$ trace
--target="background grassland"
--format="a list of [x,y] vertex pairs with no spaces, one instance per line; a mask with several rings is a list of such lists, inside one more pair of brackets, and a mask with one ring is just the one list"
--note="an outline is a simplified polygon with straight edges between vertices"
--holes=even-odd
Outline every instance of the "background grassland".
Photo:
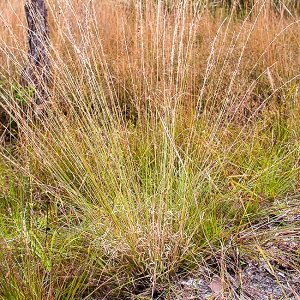
[[[100,1],[67,1],[51,0],[47,1],[51,34],[51,81],[47,89],[49,102],[38,106],[34,102],[34,87],[19,86],[20,73],[27,62],[26,29],[22,1],[0,1],[3,10],[0,36],[2,148],[0,162],[0,298],[8,299],[86,299],[90,296],[116,299],[136,295],[146,288],[152,297],[157,290],[168,291],[166,298],[175,299],[171,289],[172,283],[183,274],[205,264],[223,272],[226,259],[238,248],[244,256],[257,257],[264,241],[256,237],[252,246],[244,245],[238,238],[240,231],[246,230],[263,217],[280,215],[280,209],[272,203],[299,194],[300,127],[299,76],[299,26],[297,2],[276,5],[267,1],[241,2],[237,8],[225,3],[214,6],[195,1]],[[293,256],[294,269],[299,268],[299,255]],[[294,206],[289,213],[299,212],[299,206]]]

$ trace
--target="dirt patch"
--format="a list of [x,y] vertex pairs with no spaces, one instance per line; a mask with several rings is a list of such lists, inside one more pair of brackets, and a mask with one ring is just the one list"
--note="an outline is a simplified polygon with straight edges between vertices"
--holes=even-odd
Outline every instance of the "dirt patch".
[[[196,276],[187,278],[180,281],[181,288],[178,292],[178,297],[175,299],[184,299],[188,300],[197,299],[250,299],[264,300],[273,299],[300,299],[300,279],[299,272],[294,271],[282,270],[271,267],[263,259],[258,262],[249,259],[241,272],[232,276],[227,274],[225,279],[222,280],[217,274],[215,274],[210,270],[202,268],[201,272]],[[164,299],[163,297],[159,299]]]

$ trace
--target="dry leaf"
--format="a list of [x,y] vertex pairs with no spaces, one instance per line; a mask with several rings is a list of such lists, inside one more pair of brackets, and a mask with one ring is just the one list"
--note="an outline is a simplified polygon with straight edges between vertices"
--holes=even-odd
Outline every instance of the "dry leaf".
[[216,276],[217,277],[213,277],[212,282],[211,280],[210,287],[211,289],[214,294],[220,294],[222,291],[222,285],[221,280],[220,278]]

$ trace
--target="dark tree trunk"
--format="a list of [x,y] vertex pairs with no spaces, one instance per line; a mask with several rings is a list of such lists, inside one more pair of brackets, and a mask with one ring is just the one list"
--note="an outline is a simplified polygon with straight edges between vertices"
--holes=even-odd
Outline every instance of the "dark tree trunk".
[[47,9],[44,0],[27,0],[25,6],[25,11],[28,28],[27,33],[29,64],[25,69],[25,71],[22,77],[22,83],[26,85],[29,84],[33,86],[37,105],[41,104],[47,100],[47,87],[50,77],[50,68],[49,49],[50,45],[49,32],[49,27],[47,17]]

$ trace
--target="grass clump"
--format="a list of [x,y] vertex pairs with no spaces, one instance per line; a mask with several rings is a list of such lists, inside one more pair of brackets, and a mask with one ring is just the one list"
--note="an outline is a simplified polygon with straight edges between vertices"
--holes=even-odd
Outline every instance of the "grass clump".
[[[15,124],[15,140],[1,147],[0,184],[1,207],[0,298],[5,299],[87,299],[91,296],[117,299],[130,295],[134,297],[147,288],[152,298],[160,290],[166,289],[181,274],[219,258],[219,251],[225,244],[233,246],[239,233],[269,211],[273,201],[299,192],[299,143],[297,49],[298,23],[296,13],[288,17],[267,10],[267,6],[259,2],[251,12],[242,18],[233,11],[225,14],[221,8],[212,14],[196,2],[174,1],[172,9],[166,10],[162,2],[128,2],[104,1],[97,7],[91,2],[80,4],[70,1],[52,1],[48,2],[51,26],[51,82],[45,89],[49,101],[37,106],[34,99],[34,85],[24,89],[18,86],[18,80],[27,57],[22,42],[25,33],[15,25],[24,23],[18,16],[19,4],[11,2],[14,11],[6,6],[6,30],[1,36],[1,90],[2,108]],[[13,33],[13,39],[8,37],[8,32]]]

